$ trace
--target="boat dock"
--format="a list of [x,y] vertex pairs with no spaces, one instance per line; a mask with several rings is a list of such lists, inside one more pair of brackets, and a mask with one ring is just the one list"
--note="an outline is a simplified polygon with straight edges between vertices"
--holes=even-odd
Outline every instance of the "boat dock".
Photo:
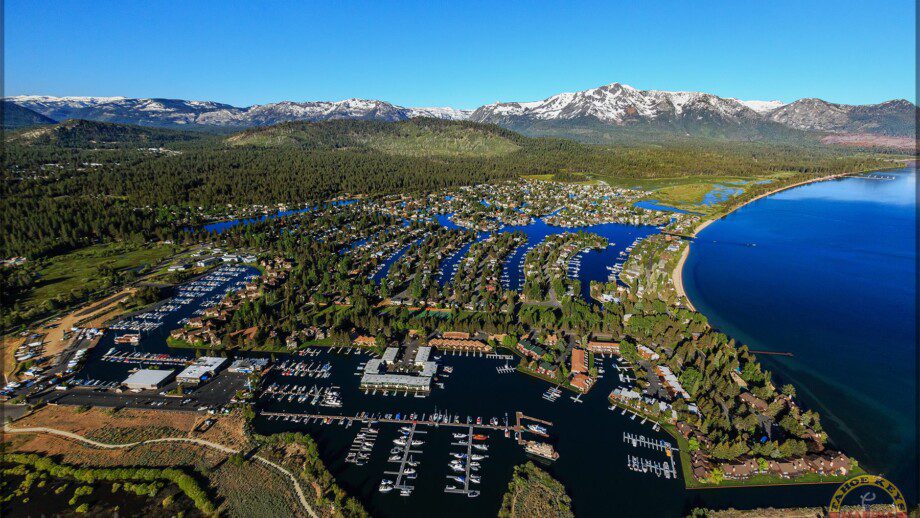
[[[623,438],[624,442],[635,447],[644,447],[663,452],[677,451],[677,449],[672,446],[670,442],[659,439],[651,439],[647,438],[643,435],[637,435],[627,432],[623,432]],[[668,456],[672,456],[669,452]]]
[[[473,425],[468,428],[467,437],[461,442],[453,442],[452,446],[464,446],[466,452],[462,463],[464,468],[463,485],[462,489],[455,486],[447,486],[444,491],[447,493],[464,494],[471,498],[479,496],[479,491],[470,489],[472,462],[473,433],[474,431]],[[446,478],[455,480],[456,475],[448,475]]]
[[507,374],[515,372],[516,368],[511,366],[507,364],[503,366],[496,367],[496,371],[500,374]]
[[365,460],[368,460],[375,444],[379,431],[369,426],[365,426],[361,428],[353,441],[345,461],[359,466],[363,465]]
[[[423,426],[466,428],[470,427],[488,430],[494,430],[504,432],[517,432],[516,427],[520,425],[520,417],[516,426],[493,424],[485,422],[481,424],[455,421],[446,421],[431,419],[425,419],[425,415],[420,419],[412,419],[408,416],[391,417],[373,416],[362,413],[354,416],[334,415],[310,413],[272,412],[264,411],[259,414],[272,420],[282,420],[306,423],[312,421],[322,422],[326,424],[344,424],[358,421],[366,424],[377,423],[382,423]],[[518,415],[539,422],[545,423],[547,422],[525,416],[518,411]]]
[[652,472],[658,477],[664,476],[666,479],[677,478],[675,459],[674,452],[679,451],[672,446],[670,442],[664,440],[647,438],[643,435],[638,435],[626,432],[623,432],[623,438],[624,442],[637,448],[642,447],[665,453],[667,460],[663,461],[656,461],[631,455],[627,455],[627,467],[632,471],[645,473]]
[[790,352],[773,351],[753,350],[748,351],[753,354],[763,355],[786,356],[790,357],[794,357],[794,353]]
[[557,387],[551,387],[546,390],[542,396],[542,398],[550,402],[555,402],[562,394],[561,390]]
[[119,351],[115,348],[111,348],[101,359],[104,361],[122,363],[146,365],[157,365],[184,366],[190,363],[191,360],[184,358],[171,357],[165,354],[138,352],[140,351],[128,352]]
[[412,454],[422,454],[421,450],[413,450],[415,434],[424,434],[428,432],[417,430],[417,424],[413,422],[404,435],[395,441],[404,440],[401,453],[391,456],[389,462],[399,463],[399,468],[395,471],[385,471],[384,474],[393,475],[397,476],[392,488],[399,490],[401,496],[410,496],[415,486],[408,485],[405,480],[410,480],[415,478],[415,470],[413,466],[417,464],[412,458]]
[[655,461],[630,455],[627,455],[627,467],[634,472],[647,473],[651,472],[659,478],[663,476],[667,479],[677,478],[677,474],[672,457],[670,465],[665,461]]
[[320,362],[301,362],[290,360],[272,366],[271,369],[279,373],[284,376],[295,377],[328,378],[331,374],[331,364]]
[[521,421],[528,420],[547,426],[553,426],[552,422],[525,415],[521,412],[515,412],[515,419],[516,422],[513,428],[517,442],[522,445],[524,445],[523,432],[526,431],[545,437],[549,437],[549,435],[523,426]]

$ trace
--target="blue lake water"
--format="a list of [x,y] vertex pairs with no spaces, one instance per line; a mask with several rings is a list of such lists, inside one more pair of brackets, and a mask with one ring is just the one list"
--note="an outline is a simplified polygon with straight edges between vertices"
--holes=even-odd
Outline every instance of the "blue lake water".
[[[203,226],[202,229],[208,232],[214,232],[219,234],[230,228],[234,227],[241,224],[248,224],[288,216],[294,214],[314,211],[318,209],[320,205],[298,209],[289,210],[268,214],[253,218],[243,218],[212,223]],[[355,203],[357,200],[342,200],[324,204],[323,207],[333,206],[348,205]]]
[[[618,255],[636,240],[658,232],[657,227],[649,225],[631,225],[611,223],[569,228],[548,225],[540,218],[533,218],[531,225],[517,226],[504,226],[497,232],[524,232],[528,241],[510,254],[506,260],[503,271],[504,285],[505,289],[518,290],[522,289],[524,278],[523,266],[527,252],[550,235],[568,232],[589,232],[597,234],[608,239],[610,246],[602,250],[594,250],[581,254],[581,266],[577,274],[569,276],[581,280],[581,294],[585,300],[590,300],[590,281],[607,281],[610,273],[606,268],[626,259]],[[452,278],[444,272],[450,271],[465,255],[470,246],[465,246],[462,252],[446,259],[441,267],[442,275],[440,279],[446,281]],[[448,228],[460,228],[449,220],[449,215],[438,215],[437,222]],[[487,238],[490,233],[480,233],[477,242]]]
[[833,444],[855,457],[871,471],[889,477],[916,503],[917,434],[916,205],[916,170],[912,167],[893,172],[894,180],[851,178],[816,183],[785,191],[749,204],[703,230],[693,243],[684,271],[685,287],[692,302],[715,326],[755,349],[793,352],[795,357],[759,356],[778,383],[793,383],[806,407],[818,410]]
[[[835,444],[859,458],[863,464],[892,478],[910,496],[917,492],[907,473],[918,460],[912,447],[916,374],[914,367],[914,260],[915,174],[901,172],[896,181],[842,180],[795,189],[755,202],[707,228],[694,245],[685,272],[687,288],[695,304],[721,328],[756,348],[794,351],[795,359],[761,357],[780,382],[794,382],[806,406],[819,410]],[[502,417],[515,411],[553,421],[552,441],[562,457],[545,468],[566,486],[578,516],[686,516],[692,507],[736,508],[826,505],[835,486],[806,486],[684,491],[681,481],[630,471],[626,466],[627,454],[656,459],[656,453],[624,444],[623,431],[671,441],[667,435],[620,413],[607,410],[606,395],[618,384],[611,360],[602,361],[608,375],[578,404],[566,395],[554,404],[540,397],[547,384],[520,374],[499,374],[493,369],[503,361],[446,356],[441,361],[456,370],[428,399],[362,394],[355,371],[367,357],[324,352],[318,357],[297,357],[301,361],[328,361],[334,365],[332,378],[325,380],[287,378],[274,371],[266,382],[341,386],[344,408],[324,411],[349,416],[361,412],[419,412],[448,411],[463,416]],[[397,428],[384,426],[369,464],[359,467],[343,462],[357,428],[276,422],[260,417],[256,422],[257,431],[307,430],[316,438],[321,457],[340,484],[378,516],[430,516],[433,508],[441,516],[478,516],[495,514],[514,466],[527,459],[519,446],[495,433],[489,434],[489,457],[483,463],[481,497],[469,498],[443,493],[451,447],[450,429],[427,429],[415,493],[409,499],[375,490],[391,465],[385,461]],[[584,254],[580,278],[607,277],[606,269],[635,238],[656,232],[655,228],[612,224],[587,227],[617,244],[613,247]],[[136,350],[191,357],[192,351],[169,349],[165,343],[167,332],[233,284],[256,272],[250,268],[228,281],[222,281],[200,299],[164,317],[162,327],[146,334]],[[79,375],[93,379],[123,380],[132,365],[98,361],[113,344],[115,334],[106,334]],[[537,220],[532,226],[502,228],[527,232],[529,243],[511,255],[508,268],[516,272],[525,250],[553,233],[578,230],[551,227]],[[318,408],[295,402],[282,403],[262,399],[258,410],[314,411]]]
[[743,189],[739,187],[731,187],[724,185],[715,185],[712,190],[705,194],[703,199],[700,205],[709,206],[723,202],[736,195],[741,193]]
[[685,214],[690,212],[688,211],[669,206],[660,204],[657,200],[643,200],[641,201],[636,201],[633,205],[637,207],[652,210],[672,212]]

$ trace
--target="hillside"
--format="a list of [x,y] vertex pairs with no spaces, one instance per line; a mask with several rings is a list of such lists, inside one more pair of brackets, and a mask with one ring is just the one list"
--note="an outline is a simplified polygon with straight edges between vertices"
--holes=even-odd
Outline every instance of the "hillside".
[[139,147],[158,147],[166,144],[198,140],[204,138],[203,134],[155,128],[146,128],[138,126],[82,120],[68,120],[60,123],[22,130],[8,134],[5,140],[9,143],[19,143],[29,145],[42,145],[66,148],[96,149],[101,148]]
[[12,102],[4,100],[0,109],[3,113],[3,129],[13,129],[50,124],[55,124],[54,120],[34,111],[16,104]]
[[452,122],[433,119],[413,119],[413,120],[390,123],[366,121],[334,121],[323,123],[292,122],[264,128],[251,129],[227,138],[227,142],[233,146],[272,147],[283,147],[307,150],[325,149],[364,148],[392,155],[416,157],[494,157],[505,155],[520,149],[521,136],[494,126],[465,122]]
[[749,120],[736,124],[724,124],[719,120],[702,115],[697,118],[690,118],[678,120],[635,121],[625,124],[610,124],[589,116],[570,119],[537,120],[518,117],[506,118],[496,124],[531,137],[546,137],[571,139],[588,144],[611,145],[631,145],[662,144],[669,145],[704,144],[718,142],[745,142],[769,144],[792,144],[809,145],[819,142],[820,136],[767,121]]

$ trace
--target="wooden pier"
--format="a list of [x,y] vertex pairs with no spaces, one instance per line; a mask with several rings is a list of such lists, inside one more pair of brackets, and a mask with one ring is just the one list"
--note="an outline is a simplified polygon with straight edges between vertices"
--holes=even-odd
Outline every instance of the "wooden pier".
[[[463,489],[457,489],[445,488],[445,492],[448,493],[464,494],[472,497],[474,493],[478,495],[477,491],[471,491],[469,487],[471,471],[473,434],[474,430],[471,425],[468,430],[468,434],[465,443],[451,443],[454,445],[466,446],[465,471]],[[452,474],[446,477],[451,478]]]
[[[337,421],[343,422],[379,423],[383,423],[424,426],[483,429],[505,432],[518,432],[520,417],[516,426],[500,425],[453,422],[445,422],[426,419],[412,419],[405,417],[398,419],[394,418],[376,417],[359,414],[353,416],[310,413],[270,412],[262,411],[260,416],[299,420],[310,420],[314,419],[325,422],[333,423]],[[522,417],[543,423],[549,422],[524,416]],[[518,412],[519,417],[524,415]]]
[[398,462],[399,466],[398,471],[385,471],[384,474],[396,475],[396,480],[393,485],[394,489],[399,490],[402,496],[409,496],[415,487],[405,483],[408,475],[405,473],[407,464],[412,465],[417,463],[412,460],[411,454],[421,454],[421,450],[413,450],[413,440],[416,434],[422,434],[426,433],[425,431],[417,430],[417,424],[413,422],[408,433],[402,436],[406,442],[400,460],[390,462]]
[[[525,431],[525,428],[520,421],[525,420],[530,420],[548,426],[553,426],[552,422],[525,415],[521,412],[515,412],[515,426],[512,428],[515,433],[516,439],[519,444],[524,445],[525,443],[522,432]],[[549,435],[540,433],[530,429],[526,429],[526,431],[545,437]]]

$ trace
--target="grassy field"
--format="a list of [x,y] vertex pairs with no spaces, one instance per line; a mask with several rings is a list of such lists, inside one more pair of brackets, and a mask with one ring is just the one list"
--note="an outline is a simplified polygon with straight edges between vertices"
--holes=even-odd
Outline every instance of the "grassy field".
[[697,176],[652,178],[646,179],[614,178],[604,178],[610,185],[618,187],[633,188],[652,191],[647,199],[656,201],[661,204],[695,212],[707,213],[713,211],[719,204],[714,204],[709,206],[701,205],[707,193],[711,192],[719,186],[745,189],[745,187],[757,182],[768,181],[774,181],[796,174],[793,172],[775,172],[770,174],[753,177],[727,176]]
[[150,245],[144,246],[121,243],[109,243],[96,245],[55,257],[44,262],[38,270],[39,277],[34,287],[26,296],[22,302],[25,307],[40,307],[48,301],[58,299],[77,290],[95,292],[108,287],[106,276],[101,274],[100,267],[116,273],[155,264],[177,253],[180,249],[173,245]]

